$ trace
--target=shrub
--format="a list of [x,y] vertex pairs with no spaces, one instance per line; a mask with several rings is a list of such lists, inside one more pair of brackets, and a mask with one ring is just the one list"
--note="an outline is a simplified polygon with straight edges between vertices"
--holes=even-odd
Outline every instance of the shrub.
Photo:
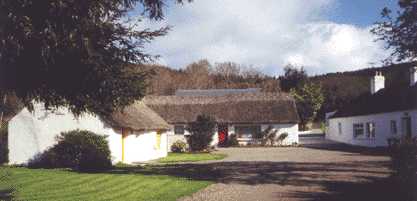
[[404,138],[400,140],[394,140],[390,139],[389,143],[390,147],[389,148],[391,160],[392,177],[396,180],[397,184],[396,186],[402,191],[399,196],[403,196],[400,200],[417,200],[417,178],[416,174],[417,170],[417,144],[416,139]]
[[76,170],[89,172],[105,170],[111,168],[110,150],[105,136],[101,136],[88,131],[76,130],[62,133],[57,138],[58,143],[40,155],[34,158],[34,160],[30,161],[28,165],[34,168],[71,168]]
[[205,115],[199,115],[196,120],[196,121],[189,124],[187,128],[187,129],[190,133],[190,135],[187,139],[188,144],[191,151],[202,151],[207,149],[212,141],[215,130],[216,125],[215,120],[213,117]]
[[239,146],[239,142],[238,141],[237,136],[236,134],[232,134],[228,137],[227,146],[231,147],[232,146]]
[[8,163],[8,156],[9,152],[8,147],[8,127],[6,123],[3,123],[3,125],[1,125],[2,123],[0,122],[0,165],[6,163]]
[[184,142],[180,140],[178,140],[172,144],[171,147],[171,151],[175,153],[182,153],[186,151],[186,146],[188,145]]
[[283,142],[288,136],[288,133],[283,133],[279,135],[277,140],[280,144],[281,146]]

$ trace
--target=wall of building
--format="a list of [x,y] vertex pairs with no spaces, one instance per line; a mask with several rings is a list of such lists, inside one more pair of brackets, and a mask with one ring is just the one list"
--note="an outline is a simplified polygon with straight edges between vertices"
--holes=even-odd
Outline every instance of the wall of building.
[[[10,164],[25,164],[39,154],[56,144],[56,136],[63,132],[77,129],[88,130],[97,134],[108,136],[109,146],[113,163],[121,162],[122,150],[122,142],[121,131],[114,130],[101,121],[99,117],[89,114],[85,114],[77,118],[67,110],[62,108],[53,112],[45,110],[42,105],[36,104],[33,113],[25,109],[15,116],[9,123],[9,154]],[[125,155],[129,160],[129,162],[137,161],[139,162],[143,159],[155,159],[166,155],[166,149],[156,151],[153,147],[150,150],[150,146],[135,146],[139,145],[155,144],[155,132],[143,134],[134,137],[128,136],[126,140],[127,150],[125,146]],[[166,135],[163,135],[162,140],[166,148]],[[145,153],[149,155],[144,156]]]
[[141,162],[155,159],[167,156],[168,147],[167,146],[167,134],[165,133],[161,135],[160,141],[158,146],[157,136],[157,132],[135,132],[127,136],[124,143],[125,148],[125,155],[124,162],[129,164],[137,162]]
[[[353,117],[339,118],[335,118],[329,119],[328,126],[326,134],[327,139],[335,141],[354,145],[370,147],[387,146],[387,139],[394,137],[400,137],[402,133],[402,118],[407,116],[411,117],[412,125],[412,135],[417,137],[417,110],[411,110],[409,111],[403,111],[387,113],[379,114],[368,115]],[[363,123],[365,126],[367,122],[371,122],[375,123],[375,131],[376,135],[374,139],[369,139],[364,137],[358,138],[354,138],[353,124]],[[394,120],[397,122],[397,134],[391,134],[391,121]],[[342,131],[340,135],[338,125],[340,122],[342,126]],[[366,129],[366,125],[364,128]]]
[[[186,137],[184,137],[191,134],[186,130],[184,131],[184,135],[181,135],[175,134],[174,130],[166,131],[168,142],[167,146],[170,153],[172,144],[176,142],[177,141],[182,141],[186,143],[187,143]],[[216,146],[218,143],[218,136],[217,129],[216,129],[213,136],[212,141],[210,144],[212,146]]]
[[[297,144],[299,143],[298,134],[298,124],[262,124],[261,126],[261,130],[263,131],[269,127],[267,126],[271,126],[278,131],[276,136],[278,136],[284,133],[288,133],[288,137],[282,142],[282,145],[288,145]],[[184,135],[175,135],[174,130],[172,130],[167,132],[168,136],[168,143],[169,151],[172,144],[178,140],[185,142],[186,142]],[[216,131],[213,137],[213,141],[211,143],[212,146],[217,146],[218,142],[218,137],[217,128]],[[235,134],[235,125],[228,125],[228,134],[229,136],[233,134]],[[252,139],[237,139],[241,141],[240,145],[246,145]],[[185,130],[185,135],[189,135],[189,132]]]

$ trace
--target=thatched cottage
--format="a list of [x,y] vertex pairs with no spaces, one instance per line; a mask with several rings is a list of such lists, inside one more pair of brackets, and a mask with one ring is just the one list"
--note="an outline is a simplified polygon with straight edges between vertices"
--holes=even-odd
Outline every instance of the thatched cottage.
[[278,134],[287,133],[288,137],[282,143],[286,145],[290,145],[298,142],[298,126],[299,118],[293,98],[287,94],[283,93],[263,93],[259,91],[240,91],[235,94],[236,90],[183,90],[175,96],[148,96],[143,99],[144,103],[162,117],[165,121],[174,126],[173,130],[168,131],[168,144],[171,144],[177,140],[185,140],[185,136],[189,134],[186,130],[186,125],[195,120],[198,115],[205,114],[215,117],[217,124],[217,129],[212,144],[215,145],[225,143],[231,134],[236,134],[238,138],[239,143],[243,145],[254,142],[255,135],[271,126]]
[[25,108],[9,121],[9,156],[10,164],[24,164],[56,143],[55,137],[62,132],[78,129],[88,130],[101,135],[107,135],[113,163],[122,162],[129,163],[145,161],[155,159],[166,156],[168,151],[167,140],[167,135],[165,131],[170,130],[170,125],[157,114],[140,101],[134,104],[125,108],[123,112],[117,112],[106,118],[96,116],[89,114],[85,114],[77,118],[65,108],[60,108],[56,110],[45,110],[42,104],[36,104],[32,113]]
[[248,90],[198,90],[184,91],[174,96],[147,96],[142,101],[125,108],[123,112],[117,112],[106,118],[89,114],[85,114],[77,118],[65,108],[61,108],[51,111],[44,108],[42,104],[36,104],[33,112],[24,109],[9,121],[9,156],[11,164],[24,164],[56,143],[55,137],[62,132],[78,129],[88,130],[101,135],[107,135],[113,162],[133,163],[155,159],[166,156],[171,144],[177,140],[186,141],[185,136],[189,133],[185,130],[187,124],[195,120],[199,114],[206,114],[215,117],[218,126],[211,145],[223,145],[231,134],[237,134],[240,145],[254,142],[254,136],[269,127],[273,128],[274,132],[280,135],[284,133],[289,134],[282,143],[286,145],[298,143],[298,116],[294,100],[288,94],[278,93],[262,93],[256,89]]

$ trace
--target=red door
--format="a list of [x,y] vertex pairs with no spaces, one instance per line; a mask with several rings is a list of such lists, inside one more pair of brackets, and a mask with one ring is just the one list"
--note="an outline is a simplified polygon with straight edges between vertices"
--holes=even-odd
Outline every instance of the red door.
[[218,145],[220,146],[224,146],[226,144],[228,135],[228,129],[227,125],[219,125],[218,128],[218,142],[219,140]]

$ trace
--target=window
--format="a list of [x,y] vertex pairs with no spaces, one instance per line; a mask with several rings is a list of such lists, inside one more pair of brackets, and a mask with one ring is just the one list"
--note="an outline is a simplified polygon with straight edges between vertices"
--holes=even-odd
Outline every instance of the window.
[[391,134],[396,135],[398,133],[397,122],[395,120],[391,120],[390,125]]
[[261,127],[258,125],[251,125],[249,126],[236,126],[235,128],[235,132],[239,137],[240,138],[251,138],[257,136],[261,131]]
[[174,131],[175,135],[184,135],[185,131],[184,125],[175,125],[174,127]]
[[342,123],[338,122],[338,132],[340,136],[342,133]]
[[364,125],[362,124],[353,124],[353,130],[354,134],[353,132],[355,138],[360,137],[358,136],[363,136],[364,134]]
[[368,122],[366,125],[366,137],[369,138],[375,138],[375,123],[373,122]]

